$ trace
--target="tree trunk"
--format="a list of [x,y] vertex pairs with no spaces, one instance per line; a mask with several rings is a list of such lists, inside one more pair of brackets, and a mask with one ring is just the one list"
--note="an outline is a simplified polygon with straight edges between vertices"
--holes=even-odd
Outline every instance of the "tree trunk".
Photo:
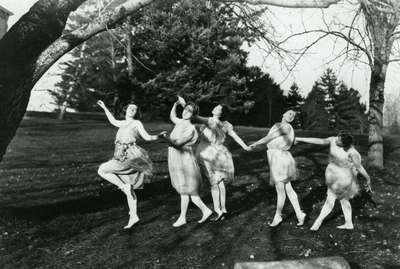
[[82,4],[86,0],[67,0],[63,1],[55,0],[41,0],[34,5],[4,36],[0,41],[0,145],[0,161],[9,143],[14,135],[19,124],[22,119],[27,107],[31,90],[36,82],[33,79],[33,72],[35,68],[36,61],[41,53],[56,39],[62,34],[69,14]]
[[368,119],[369,125],[368,165],[374,167],[383,168],[383,116],[384,94],[384,85],[386,77],[387,63],[382,63],[382,61],[374,59],[375,61],[371,74],[369,97],[369,115]]
[[155,0],[144,0],[140,1],[128,0],[113,8],[113,12],[105,13],[103,20],[96,20],[72,32],[62,35],[69,14],[77,9],[86,0],[39,0],[4,36],[0,41],[0,157],[1,161],[8,145],[13,138],[27,108],[32,88],[48,69],[61,57],[80,44],[93,36],[114,26],[118,22],[135,11]]

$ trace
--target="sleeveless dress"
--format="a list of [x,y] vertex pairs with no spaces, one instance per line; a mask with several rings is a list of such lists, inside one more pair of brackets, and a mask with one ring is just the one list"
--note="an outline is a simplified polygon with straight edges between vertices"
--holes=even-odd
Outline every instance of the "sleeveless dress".
[[178,141],[188,141],[179,149],[170,146],[168,149],[168,167],[172,185],[179,194],[192,195],[196,195],[198,194],[201,182],[201,177],[200,170],[195,157],[193,147],[199,137],[194,125],[190,121],[179,119],[170,135],[170,139]]
[[229,151],[223,144],[225,141],[227,133],[233,130],[233,126],[227,121],[221,122],[210,117],[206,125],[201,126],[200,142],[196,151],[196,157],[203,173],[209,180],[211,185],[215,185],[222,181],[222,180],[230,182],[234,180],[234,167],[232,155]]
[[113,158],[107,162],[102,164],[102,167],[105,172],[116,174],[124,183],[128,183],[132,185],[134,189],[143,188],[143,184],[137,185],[140,173],[145,175],[144,183],[148,183],[153,170],[153,165],[147,151],[137,145],[136,142],[140,135],[134,122],[121,127],[120,127],[116,135],[115,144],[115,148]]
[[336,145],[336,141],[333,137],[330,144],[329,163],[325,172],[326,184],[329,189],[334,193],[335,193],[338,199],[350,199],[354,197],[359,191],[359,187],[357,181],[357,175],[358,173],[356,167],[357,164],[361,164],[361,156],[356,149],[352,147],[347,151],[340,147]]
[[292,127],[289,123],[277,123],[270,129],[268,134],[272,133],[279,129],[283,124],[288,125],[290,128],[289,134],[279,136],[271,141],[267,145],[268,149],[267,151],[267,155],[270,171],[270,184],[273,185],[278,182],[282,182],[286,183],[296,179],[297,174],[295,161],[293,157],[289,151],[292,146],[294,142],[295,136],[294,131]]

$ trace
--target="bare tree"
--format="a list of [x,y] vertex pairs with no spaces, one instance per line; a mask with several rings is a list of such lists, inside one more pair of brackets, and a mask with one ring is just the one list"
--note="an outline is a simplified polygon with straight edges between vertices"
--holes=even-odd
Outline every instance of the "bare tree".
[[320,28],[316,29],[303,29],[305,30],[291,35],[276,43],[279,49],[282,44],[293,38],[307,34],[314,34],[315,38],[304,47],[288,52],[292,54],[291,58],[292,62],[287,66],[291,71],[303,56],[304,57],[313,46],[323,39],[332,37],[336,48],[342,40],[345,44],[342,48],[330,62],[339,60],[343,63],[350,60],[359,63],[368,65],[370,70],[369,95],[369,114],[368,118],[369,132],[368,159],[368,164],[374,167],[383,168],[383,120],[384,88],[387,70],[389,64],[400,60],[400,51],[398,50],[400,31],[399,27],[400,19],[400,1],[396,0],[349,0],[346,3],[353,8],[354,15],[350,22],[344,22],[337,18],[329,20],[326,17],[324,11],[322,11],[323,22]]

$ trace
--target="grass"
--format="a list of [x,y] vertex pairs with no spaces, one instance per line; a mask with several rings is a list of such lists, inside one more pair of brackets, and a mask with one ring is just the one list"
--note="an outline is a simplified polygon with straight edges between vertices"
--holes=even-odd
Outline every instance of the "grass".
[[[387,137],[386,142],[386,170],[372,172],[375,207],[359,198],[353,201],[355,231],[342,231],[334,228],[343,222],[339,204],[317,234],[307,230],[318,214],[325,195],[323,172],[327,161],[326,150],[320,147],[299,145],[293,151],[300,169],[300,179],[294,183],[304,209],[309,213],[310,219],[303,228],[295,228],[295,219],[292,208],[288,205],[285,209],[284,223],[276,229],[270,229],[266,223],[272,219],[275,208],[275,190],[267,184],[268,171],[264,151],[246,153],[230,141],[229,146],[235,158],[236,180],[228,189],[228,208],[231,218],[219,223],[196,224],[201,212],[192,206],[188,215],[188,225],[177,230],[171,226],[179,213],[179,197],[170,186],[167,168],[167,146],[163,142],[143,143],[155,164],[155,175],[151,184],[138,191],[140,223],[129,231],[121,230],[128,220],[127,205],[121,192],[97,176],[96,170],[100,164],[112,156],[115,131],[108,123],[96,120],[71,119],[65,122],[43,117],[31,117],[24,120],[0,167],[0,267],[5,268],[232,268],[236,261],[265,261],[339,255],[345,257],[354,268],[400,268],[400,200],[398,176],[400,171],[398,160],[400,153],[397,148],[400,143],[400,137]],[[264,128],[236,128],[245,141],[253,141],[266,134]],[[161,123],[148,123],[144,125],[151,133],[171,129],[172,125]],[[202,194],[207,204],[212,207],[209,191],[205,186]],[[359,150],[365,153],[365,137],[359,137]],[[328,135],[324,134],[300,132],[296,135]]]

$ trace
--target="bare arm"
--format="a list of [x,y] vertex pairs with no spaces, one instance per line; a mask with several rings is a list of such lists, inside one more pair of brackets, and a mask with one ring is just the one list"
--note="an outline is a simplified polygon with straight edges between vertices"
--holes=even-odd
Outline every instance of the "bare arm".
[[108,110],[103,101],[98,101],[97,103],[104,111],[107,117],[107,118],[111,124],[118,128],[122,126],[123,126],[124,122],[125,121],[117,120],[115,118],[109,110]]
[[180,119],[177,117],[176,112],[176,108],[178,104],[178,102],[175,102],[170,112],[170,120],[175,124],[177,124],[178,123]]
[[140,135],[144,140],[149,141],[153,141],[158,139],[159,137],[159,135],[152,135],[148,134],[148,133],[145,129],[142,123],[143,122],[137,121],[136,123],[137,129]]
[[266,144],[267,144],[274,139],[280,136],[285,135],[289,133],[288,127],[286,126],[281,126],[275,131],[274,131],[266,136],[257,141],[251,145],[249,146],[253,148],[259,145]]
[[228,135],[232,137],[236,143],[240,145],[243,149],[248,150],[249,150],[249,148],[246,144],[237,134],[234,130],[230,130],[228,133]]
[[319,138],[304,138],[296,137],[296,142],[301,142],[313,144],[322,145],[329,145],[331,142],[332,138],[327,138],[323,139]]
[[193,118],[194,122],[204,124],[208,124],[209,117],[208,119],[208,117],[196,116],[194,117]]

